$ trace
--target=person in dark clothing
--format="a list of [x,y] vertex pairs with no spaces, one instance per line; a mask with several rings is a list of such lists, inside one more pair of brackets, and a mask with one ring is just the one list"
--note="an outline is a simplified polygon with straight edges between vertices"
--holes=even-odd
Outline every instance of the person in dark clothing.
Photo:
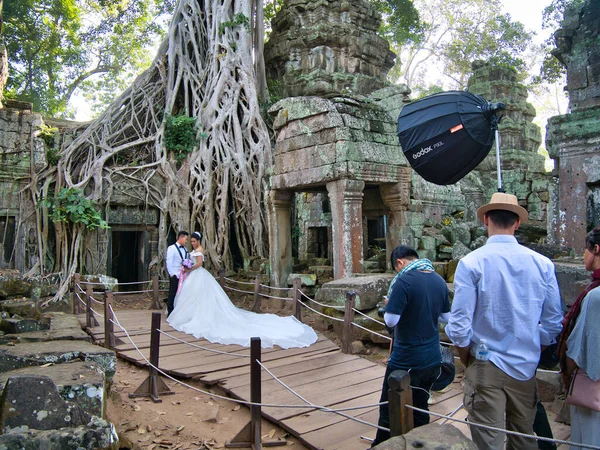
[[[391,265],[397,273],[389,288],[384,318],[388,327],[393,327],[394,333],[392,353],[388,361],[383,383],[380,402],[388,402],[388,377],[395,370],[407,370],[410,375],[414,407],[428,410],[429,391],[440,375],[441,354],[439,341],[438,320],[443,314],[450,311],[448,288],[444,280],[435,271],[430,261],[426,259],[419,259],[418,253],[412,248],[405,246],[398,246],[393,251],[391,257]],[[389,428],[389,405],[380,405],[379,426]],[[429,423],[429,414],[413,411],[414,424],[415,428]],[[378,429],[373,446],[389,439],[391,433]]]

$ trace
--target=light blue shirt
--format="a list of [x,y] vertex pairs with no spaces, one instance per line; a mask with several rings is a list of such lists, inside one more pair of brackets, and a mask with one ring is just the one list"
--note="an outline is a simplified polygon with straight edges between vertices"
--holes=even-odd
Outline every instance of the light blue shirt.
[[552,344],[562,329],[561,301],[554,266],[549,259],[519,244],[513,235],[493,235],[484,246],[470,253],[460,260],[454,278],[455,294],[446,333],[457,347],[469,347],[472,355],[481,339],[486,339],[489,350],[489,359],[506,374],[518,380],[527,380],[534,376],[540,355],[540,346]]

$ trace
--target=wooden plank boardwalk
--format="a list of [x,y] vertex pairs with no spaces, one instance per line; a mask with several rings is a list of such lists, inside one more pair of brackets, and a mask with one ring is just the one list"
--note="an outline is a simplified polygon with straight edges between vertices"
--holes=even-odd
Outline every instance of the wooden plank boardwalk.
[[[288,386],[313,404],[337,409],[376,404],[379,399],[385,367],[356,355],[343,354],[337,345],[319,333],[317,342],[309,347],[284,350],[280,348],[262,349],[261,363]],[[177,331],[170,327],[162,316],[161,330],[186,342],[179,342],[161,334],[159,368],[173,376],[184,378],[194,377],[207,385],[218,385],[232,398],[250,400],[250,372],[249,359],[238,355],[250,355],[249,348],[233,345],[214,344]],[[263,416],[282,427],[308,447],[317,450],[365,450],[371,445],[360,436],[375,437],[376,429],[333,413],[321,411],[308,406],[304,408],[262,407]],[[151,310],[116,310],[117,318],[145,357],[149,359]],[[263,371],[262,380],[262,404],[297,405],[304,403]],[[434,393],[430,410],[442,414],[449,414],[462,404],[461,376],[456,379],[443,393]],[[118,357],[144,367],[145,362],[133,345],[116,326],[115,335],[123,341],[115,347]],[[378,406],[344,412],[348,415],[372,423],[378,423]],[[104,328],[100,326],[87,329],[96,343],[104,341]],[[467,425],[453,422],[465,435],[470,436]],[[216,353],[185,344],[189,343],[226,353]],[[461,408],[453,417],[464,419],[467,413]],[[79,315],[80,320],[85,327],[85,315]],[[432,415],[432,422],[439,420]]]

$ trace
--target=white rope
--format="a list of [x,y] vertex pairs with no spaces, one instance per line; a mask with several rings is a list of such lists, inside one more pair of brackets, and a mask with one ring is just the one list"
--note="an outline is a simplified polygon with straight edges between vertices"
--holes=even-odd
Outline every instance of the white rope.
[[114,292],[113,295],[126,295],[144,293],[149,293],[154,291],[152,290],[142,290],[140,291],[130,291]]
[[96,283],[94,282],[80,281],[81,284],[95,286],[103,286],[106,284],[104,283],[99,283],[101,282]]
[[129,282],[122,283],[120,282],[116,284],[119,286],[129,285],[138,284],[143,284],[150,283],[153,281],[149,280],[147,281]]
[[290,290],[293,288],[287,287],[282,287],[270,286],[262,284],[259,286],[264,287],[273,290]]
[[322,307],[327,308],[331,308],[339,310],[342,310],[346,308],[342,306],[337,306],[327,305],[319,302],[311,298],[305,294],[299,289],[300,294],[305,297],[310,301],[317,304]]
[[104,315],[99,313],[92,308],[90,306],[90,310],[95,314],[98,315],[103,318],[104,318]]
[[78,300],[84,305],[86,305],[86,303],[80,296],[76,291],[75,294]]
[[260,293],[260,296],[265,298],[276,299],[286,301],[290,301],[294,299],[287,297],[281,297],[273,296],[262,293]]
[[385,327],[386,326],[385,323],[384,323],[369,316],[354,308],[352,308],[354,312],[373,321],[378,324]]
[[302,305],[308,309],[319,315],[329,319],[341,322],[345,322],[343,321],[345,320],[337,318],[329,316],[318,311],[310,307],[306,304],[300,300],[298,299],[297,301]]
[[225,277],[223,277],[224,280],[235,283],[249,285],[254,285],[254,283],[252,282],[245,282],[232,279]]
[[378,336],[387,340],[392,341],[392,338],[389,337],[376,332],[371,330],[356,323],[352,322],[352,325],[357,327],[368,332]]
[[[448,414],[451,417],[453,417],[458,411],[464,407],[464,403],[460,402],[462,403],[453,410],[453,411]],[[441,423],[442,425],[446,423],[449,419],[444,419]]]
[[[249,401],[241,400],[223,396],[207,391],[202,390],[181,381],[177,379],[150,363],[150,362],[144,355],[135,343],[126,329],[122,326],[120,324],[117,318],[113,311],[113,316],[115,320],[110,319],[111,322],[121,329],[134,347],[134,348],[145,362],[147,366],[152,368],[162,375],[178,384],[195,391],[204,394],[217,398],[249,406],[255,406],[279,408],[306,409],[307,405],[285,405],[256,403]],[[322,409],[325,407],[319,407],[315,406],[316,409]]]
[[200,346],[199,345],[188,342],[171,335],[159,329],[158,332],[163,335],[172,339],[193,347],[211,352],[227,355],[235,356],[240,357],[248,358],[251,356],[247,355],[240,354],[225,352],[221,351]]
[[[282,381],[278,378],[267,368],[259,361],[257,362],[270,376],[287,390],[294,395],[312,407],[317,407],[315,405],[296,392]],[[338,411],[327,408],[318,408],[328,412],[332,412],[351,420],[388,432],[391,431],[387,428],[382,427],[363,420]]]
[[600,446],[597,446],[569,441],[549,438],[512,431],[486,425],[478,423],[455,418],[450,416],[418,408],[408,404],[404,404],[406,408],[432,415],[449,420],[459,422],[467,425],[481,428],[493,431],[496,431],[512,435],[548,442],[553,442],[559,444],[563,444],[571,446],[577,446],[582,448],[586,448],[600,450]]
[[90,299],[94,302],[98,304],[102,304],[103,306],[104,302],[102,301],[100,301],[96,299],[93,296],[89,296]]
[[229,286],[224,286],[224,288],[229,290],[241,293],[252,295],[254,295],[254,292],[250,292],[236,289]]

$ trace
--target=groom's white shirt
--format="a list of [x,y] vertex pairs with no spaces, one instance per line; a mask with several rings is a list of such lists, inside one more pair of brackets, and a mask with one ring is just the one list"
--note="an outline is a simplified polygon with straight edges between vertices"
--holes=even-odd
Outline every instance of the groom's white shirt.
[[181,250],[178,251],[179,244],[176,243],[168,247],[167,251],[166,262],[167,270],[170,276],[174,276],[179,277],[180,270],[182,263],[182,254],[185,259],[187,252],[186,247],[180,246]]

